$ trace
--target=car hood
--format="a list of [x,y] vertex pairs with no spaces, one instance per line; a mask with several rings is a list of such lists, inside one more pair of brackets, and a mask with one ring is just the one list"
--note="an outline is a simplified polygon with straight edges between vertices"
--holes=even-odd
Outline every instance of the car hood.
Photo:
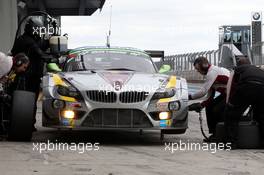
[[156,91],[164,82],[168,80],[169,76],[161,74],[154,74],[138,72],[128,71],[100,71],[92,73],[93,72],[84,71],[86,72],[74,72],[64,73],[64,78],[66,79],[73,85],[81,91],[90,90],[105,90],[110,91],[114,90],[119,91],[145,91],[149,92],[152,91]]

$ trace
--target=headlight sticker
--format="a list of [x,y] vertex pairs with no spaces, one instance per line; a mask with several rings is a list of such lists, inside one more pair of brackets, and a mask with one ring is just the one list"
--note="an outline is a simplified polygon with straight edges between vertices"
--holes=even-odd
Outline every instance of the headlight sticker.
[[171,76],[167,85],[166,88],[175,88],[176,86],[176,76]]
[[[60,86],[69,87],[66,82],[64,82],[60,76],[56,74],[52,74],[52,78],[55,86]],[[76,102],[78,100],[74,99],[76,98],[70,97],[59,95],[60,99],[66,101],[72,102]]]
[[75,123],[74,119],[69,119],[63,118],[62,120],[62,124],[65,126],[74,126],[75,124]]
[[[166,89],[170,89],[170,88],[174,89],[176,86],[176,76],[171,76],[166,86]],[[158,103],[162,103],[169,102],[173,99],[171,98],[162,98],[164,99],[160,99],[158,102]]]
[[53,74],[52,77],[55,87],[56,85],[67,86],[67,84],[63,81],[59,75],[55,74]]

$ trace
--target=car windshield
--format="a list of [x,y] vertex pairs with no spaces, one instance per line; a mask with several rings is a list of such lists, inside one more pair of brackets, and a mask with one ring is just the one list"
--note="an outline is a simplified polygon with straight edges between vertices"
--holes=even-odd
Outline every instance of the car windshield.
[[82,61],[76,62],[76,60],[73,62],[68,63],[67,67],[66,71],[77,71],[90,70],[94,71],[99,70],[118,70],[142,72],[151,73],[155,73],[157,72],[150,57],[149,57],[142,55],[133,55],[121,53],[113,53],[109,52],[105,53],[97,53],[87,54],[83,55]]

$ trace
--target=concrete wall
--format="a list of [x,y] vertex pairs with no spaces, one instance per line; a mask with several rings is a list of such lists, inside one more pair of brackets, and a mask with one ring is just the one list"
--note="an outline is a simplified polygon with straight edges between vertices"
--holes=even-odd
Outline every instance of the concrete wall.
[[17,27],[17,1],[15,0],[0,0],[0,51],[7,53],[11,48],[13,44],[16,31]]

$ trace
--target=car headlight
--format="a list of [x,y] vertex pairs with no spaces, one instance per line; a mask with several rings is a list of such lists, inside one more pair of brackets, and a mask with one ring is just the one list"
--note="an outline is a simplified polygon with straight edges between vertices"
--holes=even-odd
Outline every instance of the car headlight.
[[76,99],[82,100],[82,96],[81,94],[71,83],[67,81],[68,80],[63,78],[58,74],[52,74],[51,76],[53,80],[55,88],[54,89],[61,97],[62,95],[62,100],[71,101],[76,101]]
[[159,115],[159,119],[162,120],[166,120],[171,119],[171,113],[169,112],[160,112]]
[[174,101],[170,102],[168,106],[169,108],[169,110],[176,111],[180,109],[181,107],[181,105],[179,101]]
[[163,92],[158,92],[154,93],[153,97],[152,98],[152,99],[156,99],[169,98],[174,96],[176,92],[174,91],[176,90],[169,88],[171,89],[165,89],[165,91]]
[[61,112],[61,116],[67,119],[71,119],[75,118],[75,114],[73,110],[65,110]]
[[55,99],[52,104],[53,108],[57,109],[61,109],[65,107],[65,102],[61,100]]
[[81,98],[81,95],[77,89],[71,86],[65,86],[59,85],[58,84],[57,89],[58,94],[64,96],[69,97],[73,97],[78,99]]

